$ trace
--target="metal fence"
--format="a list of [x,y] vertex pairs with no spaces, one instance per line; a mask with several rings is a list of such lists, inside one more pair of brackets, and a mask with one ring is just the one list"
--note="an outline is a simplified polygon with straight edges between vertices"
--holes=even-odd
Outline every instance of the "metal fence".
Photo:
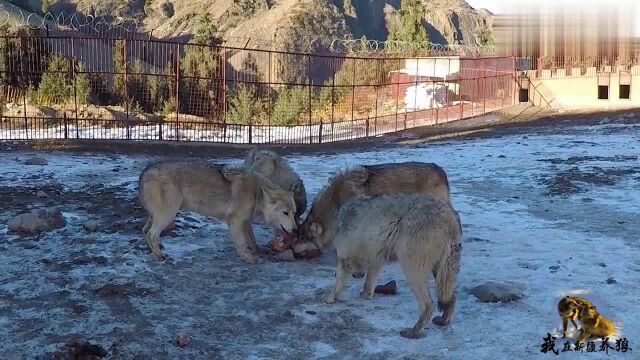
[[1,104],[0,139],[108,139],[198,141],[232,143],[254,143],[311,144],[363,138],[480,115],[512,105],[515,100],[515,59],[511,57],[468,58],[454,57],[437,57],[416,59],[395,57],[360,57],[315,55],[152,40],[83,38],[75,36],[52,36],[48,37],[0,37],[0,100]]

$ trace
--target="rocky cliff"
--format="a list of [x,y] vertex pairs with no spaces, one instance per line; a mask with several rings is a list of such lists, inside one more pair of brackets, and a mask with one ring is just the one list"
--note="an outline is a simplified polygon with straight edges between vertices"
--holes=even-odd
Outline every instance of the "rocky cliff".
[[[55,13],[76,11],[86,15],[116,17],[134,19],[140,24],[139,30],[152,32],[153,36],[163,38],[190,37],[199,15],[208,12],[229,46],[272,47],[301,50],[316,49],[326,45],[336,38],[359,38],[364,35],[369,39],[385,40],[387,35],[387,23],[400,6],[400,0],[50,0],[50,11]],[[493,15],[485,10],[475,10],[463,0],[422,0],[426,10],[424,24],[432,42],[446,44],[477,44],[480,32],[492,27]],[[30,0],[30,8],[37,8],[36,0]]]

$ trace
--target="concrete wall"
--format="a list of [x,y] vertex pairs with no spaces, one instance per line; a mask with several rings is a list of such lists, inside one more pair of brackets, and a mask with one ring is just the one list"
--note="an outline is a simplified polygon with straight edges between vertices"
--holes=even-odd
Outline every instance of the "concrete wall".
[[579,109],[610,109],[640,107],[640,75],[632,75],[630,99],[619,99],[619,81],[620,77],[616,74],[611,74],[609,84],[609,100],[598,100],[598,77],[572,77],[548,79],[531,79],[529,94],[530,99],[534,102],[534,105],[546,107],[547,101],[553,109],[558,109],[576,110]]

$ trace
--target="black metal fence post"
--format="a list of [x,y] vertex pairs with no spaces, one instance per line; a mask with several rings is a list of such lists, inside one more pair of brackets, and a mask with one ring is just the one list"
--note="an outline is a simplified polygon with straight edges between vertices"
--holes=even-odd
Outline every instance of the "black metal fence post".
[[[78,106],[77,91],[76,72],[76,68],[75,49],[74,51],[75,45],[74,39],[75,38],[71,37],[71,61],[70,59],[71,66],[71,73],[73,82],[74,108],[75,115],[76,131],[78,131],[79,125]],[[76,138],[80,138],[77,135]]]
[[179,141],[179,120],[180,98],[180,60],[181,56],[180,51],[180,45],[176,45],[175,78],[175,92],[176,102],[175,135],[175,141]]
[[370,119],[369,116],[367,116],[366,121],[365,133],[366,137],[370,137],[369,136]]
[[64,112],[63,115],[64,133],[64,138],[67,139],[68,139],[68,121],[66,112]]
[[127,140],[130,140],[130,97],[128,91],[128,59],[127,42],[127,38],[123,39],[123,54],[124,70],[125,96],[126,118],[126,136]]

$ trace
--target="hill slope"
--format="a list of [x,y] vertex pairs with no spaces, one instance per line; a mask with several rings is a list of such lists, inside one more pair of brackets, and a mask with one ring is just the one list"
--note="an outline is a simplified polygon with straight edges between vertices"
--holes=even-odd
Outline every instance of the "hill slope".
[[[387,36],[387,25],[395,9],[400,8],[400,0],[110,0],[50,0],[50,10],[56,14],[62,11],[67,13],[78,12],[86,15],[120,17],[137,20],[142,31],[152,31],[153,36],[163,38],[190,37],[200,14],[208,13],[230,46],[273,47],[303,51],[316,49],[338,38],[359,38],[364,35],[369,39],[385,40]],[[480,31],[492,28],[493,18],[489,12],[475,10],[463,0],[422,0],[426,11],[424,24],[432,42],[446,44],[456,43],[477,44]],[[29,9],[37,8],[37,0],[30,0]],[[0,4],[7,1],[0,0]]]

